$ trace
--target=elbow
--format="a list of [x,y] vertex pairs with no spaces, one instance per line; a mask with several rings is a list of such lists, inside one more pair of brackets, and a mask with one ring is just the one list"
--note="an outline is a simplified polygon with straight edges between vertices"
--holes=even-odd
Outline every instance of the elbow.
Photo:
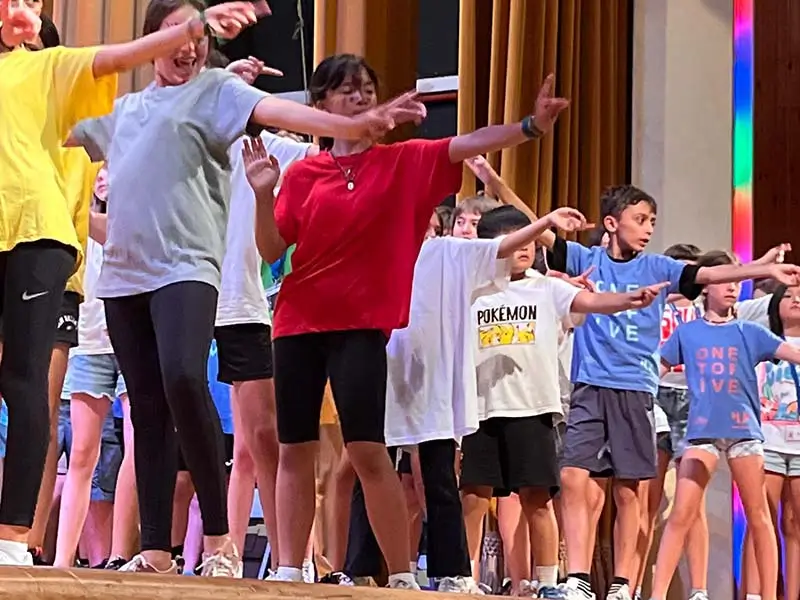
[[267,239],[263,236],[256,235],[256,246],[260,256],[263,261],[268,264],[271,264],[279,260],[286,248],[286,246],[279,240]]

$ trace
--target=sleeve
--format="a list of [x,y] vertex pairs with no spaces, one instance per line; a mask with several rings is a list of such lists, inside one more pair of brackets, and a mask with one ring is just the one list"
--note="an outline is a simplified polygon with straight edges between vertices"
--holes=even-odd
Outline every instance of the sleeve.
[[260,136],[264,143],[268,153],[276,157],[280,165],[281,172],[285,172],[291,164],[298,160],[304,159],[308,150],[312,145],[308,143],[298,142],[292,139],[282,137],[266,132],[262,132]]
[[71,137],[78,145],[83,147],[92,162],[102,162],[106,160],[111,144],[116,123],[117,104],[115,104],[113,112],[101,117],[87,119],[80,122],[72,129]]
[[290,246],[297,243],[298,231],[298,221],[296,213],[297,207],[302,201],[305,196],[304,176],[298,172],[297,164],[289,167],[284,175],[282,184],[275,200],[274,211],[274,218],[279,232],[286,245]]
[[459,271],[469,277],[468,284],[471,291],[488,286],[494,286],[497,291],[506,287],[510,275],[510,266],[507,260],[497,258],[502,237],[491,239],[476,239],[470,240],[448,237],[442,239],[449,249],[450,259],[459,265]]
[[766,361],[774,359],[776,350],[784,341],[765,327],[756,323],[748,322],[740,322],[746,340],[754,358],[754,365]]
[[244,135],[256,105],[269,94],[247,84],[237,76],[220,69],[210,69],[206,75],[217,79],[211,80],[210,85],[218,85],[218,99],[215,110],[210,123],[206,124],[226,148],[230,146],[238,139]]
[[411,178],[418,190],[426,192],[419,194],[420,210],[426,211],[428,219],[430,214],[445,198],[458,192],[462,185],[463,163],[451,163],[449,152],[449,147],[452,137],[434,140],[414,139],[396,144],[400,149],[398,165],[403,177]]
[[81,120],[98,117],[111,112],[117,92],[117,75],[112,75],[96,78],[93,72],[93,65],[95,57],[100,48],[73,48],[58,47],[43,52],[53,52],[52,76],[58,112],[56,116],[61,140],[66,140],[73,127]]
[[659,280],[669,282],[667,294],[674,294],[678,293],[691,300],[696,299],[700,294],[703,288],[696,283],[696,279],[698,267],[694,265],[690,265],[663,255],[650,255],[654,272]]
[[562,322],[569,317],[573,301],[581,289],[574,286],[562,280],[552,277],[548,277],[547,280],[550,290],[551,296],[556,312],[557,316]]
[[590,266],[591,260],[591,250],[580,244],[575,242],[566,242],[566,267],[565,272],[571,276],[576,276],[581,274]]
[[757,323],[765,327],[769,328],[769,308],[772,298],[772,294],[755,299],[744,300],[736,304],[736,310],[737,318],[742,321],[747,321]]
[[546,251],[546,257],[547,269],[567,273],[567,241],[557,235],[552,249]]
[[680,346],[680,332],[681,326],[673,332],[661,348],[661,357],[662,361],[671,367],[675,367],[684,363]]

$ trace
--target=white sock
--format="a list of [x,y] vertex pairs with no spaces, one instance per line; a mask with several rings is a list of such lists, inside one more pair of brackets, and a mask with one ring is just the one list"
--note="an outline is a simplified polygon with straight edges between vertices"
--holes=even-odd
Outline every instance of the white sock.
[[410,572],[400,573],[393,574],[388,576],[388,582],[390,586],[395,582],[402,581],[410,585],[416,584],[416,580]]
[[279,580],[297,582],[303,582],[303,576],[301,568],[279,566],[276,572],[276,578]]
[[536,566],[536,576],[540,586],[549,588],[556,587],[558,578],[558,566]]
[[410,561],[409,565],[409,569],[412,574],[415,575],[417,574],[417,562],[415,561]]
[[642,590],[642,586],[638,586],[635,588],[634,597],[635,599],[639,599],[641,598]]
[[746,594],[746,600],[761,600],[761,595],[759,594]]
[[28,552],[28,545],[24,542],[16,542],[4,540],[0,540],[0,552],[4,552],[14,560],[22,562],[25,559]]

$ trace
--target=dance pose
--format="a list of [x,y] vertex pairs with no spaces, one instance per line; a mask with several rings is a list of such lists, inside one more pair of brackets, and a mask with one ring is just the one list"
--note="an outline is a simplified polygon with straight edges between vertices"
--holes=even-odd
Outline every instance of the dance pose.
[[[547,130],[568,101],[552,97],[552,81],[549,77],[538,102],[536,114],[521,123],[488,127],[469,134],[436,141],[416,140],[386,146],[374,144],[374,137],[351,143],[340,138],[326,141],[330,152],[296,164],[286,173],[273,215],[272,190],[258,176],[250,180],[257,189],[257,241],[265,261],[275,260],[289,244],[297,243],[292,272],[282,286],[274,321],[278,431],[281,444],[277,499],[281,556],[277,578],[300,581],[303,552],[313,517],[313,458],[317,447],[319,415],[326,378],[330,378],[349,458],[363,487],[371,523],[388,566],[390,587],[417,588],[408,566],[408,537],[396,535],[394,523],[407,521],[402,488],[384,447],[384,426],[386,394],[386,345],[388,331],[407,325],[414,264],[435,206],[461,187],[461,162],[470,156],[523,143]],[[333,114],[358,115],[376,106],[377,81],[375,73],[359,56],[339,55],[325,59],[315,70],[311,83],[312,103]]]

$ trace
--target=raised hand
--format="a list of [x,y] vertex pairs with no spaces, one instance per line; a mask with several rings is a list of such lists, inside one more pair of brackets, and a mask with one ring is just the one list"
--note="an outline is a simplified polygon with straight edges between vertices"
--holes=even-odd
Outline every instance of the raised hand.
[[631,302],[632,308],[643,308],[649,306],[660,294],[662,290],[670,285],[668,281],[639,288],[631,293]]
[[247,83],[251,84],[261,75],[267,75],[279,77],[283,77],[283,72],[277,69],[265,66],[264,62],[252,56],[232,62],[226,68],[226,70],[233,73],[238,76]]
[[770,276],[786,286],[792,287],[800,285],[800,267],[792,264],[777,264],[777,263],[770,266]]
[[554,211],[547,215],[550,227],[554,227],[567,232],[583,231],[594,227],[594,225],[587,223],[586,217],[582,213],[575,209],[568,207],[563,207]]
[[479,155],[465,160],[464,162],[477,178],[485,185],[490,185],[497,176],[497,174],[492,167],[484,157]]
[[244,161],[246,178],[257,195],[261,193],[272,194],[280,176],[280,166],[276,157],[268,154],[261,138],[244,139],[242,155]]
[[594,271],[595,267],[591,266],[585,271],[579,275],[571,278],[568,274],[551,270],[547,272],[547,276],[560,279],[574,286],[591,292],[595,292],[595,287],[593,282],[588,279],[589,275]]
[[569,106],[569,99],[554,97],[554,75],[550,74],[545,80],[537,96],[533,117],[535,126],[544,133],[551,130],[561,112]]
[[785,254],[792,251],[791,243],[784,243],[770,249],[761,257],[753,262],[764,265],[775,263],[783,263],[785,259]]
[[354,138],[379,139],[399,125],[408,122],[419,122],[427,116],[425,105],[417,101],[417,92],[412,90],[390,101],[376,107],[354,118]]
[[246,1],[237,1],[224,3],[209,8],[204,11],[205,18],[211,30],[215,36],[225,39],[231,39],[237,36],[243,29],[256,23],[257,19],[265,14],[270,14],[270,9],[265,1],[254,4]]

